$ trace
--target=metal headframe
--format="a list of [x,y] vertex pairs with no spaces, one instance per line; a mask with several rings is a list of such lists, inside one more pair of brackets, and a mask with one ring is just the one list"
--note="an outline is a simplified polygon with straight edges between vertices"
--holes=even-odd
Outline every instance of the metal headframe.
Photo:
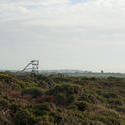
[[36,74],[38,74],[39,66],[39,60],[31,60],[25,67],[22,71],[24,72],[25,71],[31,70],[31,73]]

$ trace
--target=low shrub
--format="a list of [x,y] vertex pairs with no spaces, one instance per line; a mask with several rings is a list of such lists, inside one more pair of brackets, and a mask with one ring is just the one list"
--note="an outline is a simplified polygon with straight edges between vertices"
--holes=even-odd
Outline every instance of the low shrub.
[[66,95],[62,93],[58,93],[56,96],[56,100],[58,104],[65,104],[66,102]]
[[79,85],[69,84],[61,84],[63,85],[58,85],[53,88],[49,89],[47,92],[47,94],[50,94],[51,96],[51,94],[55,96],[60,93],[64,93],[68,96],[72,94],[76,94],[81,95],[83,94],[83,90]]
[[79,101],[74,104],[77,106],[77,107],[79,111],[85,111],[87,107],[87,103],[82,101]]
[[32,110],[34,114],[35,112],[35,114],[40,116],[47,115],[50,113],[48,112],[54,112],[52,111],[56,110],[56,106],[54,104],[50,103],[45,102],[47,103],[38,104],[34,106]]
[[13,120],[15,125],[36,125],[38,122],[37,118],[35,116],[34,117],[32,113],[27,110],[22,110],[24,109],[20,110],[17,112],[16,112]]
[[22,90],[21,95],[33,95],[31,96],[35,97],[43,95],[44,91],[40,88],[34,87],[33,88],[29,88],[25,89]]
[[106,98],[115,98],[119,97],[115,94],[110,92],[109,93],[105,93],[102,95]]

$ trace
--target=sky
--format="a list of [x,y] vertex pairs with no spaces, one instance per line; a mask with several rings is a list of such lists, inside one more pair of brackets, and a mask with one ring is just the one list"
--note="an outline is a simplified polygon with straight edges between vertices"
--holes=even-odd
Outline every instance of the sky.
[[103,70],[106,72],[125,72],[125,0],[19,0],[0,0],[0,69],[22,69],[30,60],[35,59],[40,60],[40,69],[75,69],[95,71],[99,71]]

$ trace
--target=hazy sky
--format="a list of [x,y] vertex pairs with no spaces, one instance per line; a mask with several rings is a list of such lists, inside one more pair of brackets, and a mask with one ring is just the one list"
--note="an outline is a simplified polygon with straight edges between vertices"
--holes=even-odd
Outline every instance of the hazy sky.
[[102,69],[105,71],[121,72],[125,72],[125,0],[0,0],[0,69],[20,69],[24,67],[30,60],[35,59],[40,60],[40,69],[76,69],[98,71]]

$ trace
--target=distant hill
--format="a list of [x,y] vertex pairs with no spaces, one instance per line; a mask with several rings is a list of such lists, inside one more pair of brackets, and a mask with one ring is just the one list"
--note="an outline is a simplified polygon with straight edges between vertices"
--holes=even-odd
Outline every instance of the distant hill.
[[62,70],[40,70],[41,73],[91,73],[91,71],[87,71],[77,70],[71,70],[66,69]]
[[69,76],[80,77],[78,76],[85,77],[116,77],[125,78],[125,73],[116,73],[108,72],[106,73],[102,72],[104,73],[100,72],[94,72],[90,71],[76,70],[70,70],[64,69],[66,70],[40,70],[39,73],[44,74],[64,74]]
[[[99,72],[95,72],[89,71],[85,70],[87,71],[81,70],[74,70],[70,69],[72,70],[66,69],[61,69],[59,70],[39,70],[39,74],[47,74],[45,75],[49,74],[47,75],[54,74],[62,74],[66,76],[79,77],[104,77],[102,78],[110,77],[114,77],[125,78],[125,73],[120,73],[106,72],[101,72],[103,71]],[[30,74],[30,71],[26,72],[22,72],[18,70],[0,70],[0,72],[11,74],[15,74],[13,73],[18,74]]]

